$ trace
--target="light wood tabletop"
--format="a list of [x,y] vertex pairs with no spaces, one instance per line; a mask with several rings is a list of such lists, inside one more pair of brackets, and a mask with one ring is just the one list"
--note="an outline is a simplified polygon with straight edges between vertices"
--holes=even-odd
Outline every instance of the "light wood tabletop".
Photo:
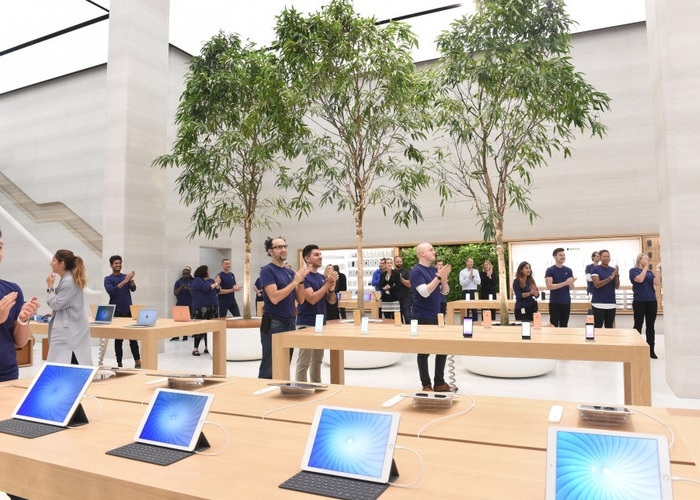
[[[451,407],[440,409],[429,409],[414,407],[412,398],[406,397],[390,408],[382,407],[383,403],[400,394],[409,395],[410,391],[399,389],[333,385],[313,394],[291,396],[282,394],[278,389],[261,394],[256,391],[268,388],[270,380],[236,377],[206,381],[192,390],[216,394],[211,412],[231,415],[310,424],[317,404],[324,404],[373,410],[397,411],[402,414],[399,431],[402,435],[458,441],[545,450],[547,430],[552,425],[547,418],[552,405],[561,405],[564,409],[560,425],[571,427],[592,427],[579,419],[577,408],[579,404],[608,404],[602,401],[559,401],[540,399],[509,398],[459,393]],[[678,463],[700,463],[700,458],[691,451],[693,441],[682,434],[676,424],[676,418],[695,416],[700,423],[700,411],[671,409],[655,407],[628,406],[633,411],[645,412],[631,415],[625,425],[615,428],[624,431],[666,435],[670,438],[669,432],[662,424],[646,415],[659,419],[674,430],[676,442],[671,451],[671,460]],[[168,387],[168,381],[161,376],[149,376],[142,370],[131,375],[122,375],[91,383],[87,394],[100,398],[136,403],[148,403],[156,387]],[[30,380],[24,379],[11,383],[17,387],[28,387]],[[678,420],[685,428],[689,423]]]
[[[166,468],[106,455],[106,451],[131,442],[145,408],[141,396],[153,394],[153,385],[146,386],[144,373],[92,383],[87,394],[99,396],[101,403],[87,398],[82,402],[90,424],[32,440],[0,434],[0,489],[29,498],[71,498],[79,491],[83,498],[121,499],[135,495],[146,498],[299,498],[300,494],[278,489],[277,485],[298,471],[316,401],[271,413],[263,420],[258,412],[302,402],[299,398],[281,397],[278,391],[254,396],[253,391],[266,387],[267,380],[237,378],[204,386],[203,390],[216,394],[208,420],[226,428],[231,442],[225,450],[226,436],[220,428],[205,424],[204,431],[216,456],[195,455]],[[412,433],[424,422],[465,410],[467,401],[464,397],[446,411],[417,410],[406,400],[391,408],[382,408],[379,400],[395,394],[395,390],[344,386],[322,404],[401,412],[401,423],[397,445],[417,451],[426,464],[423,478],[413,489],[390,487],[381,498],[463,498],[466,491],[469,498],[542,498],[545,484],[546,434],[549,401],[475,396],[476,406],[471,412],[432,425],[418,438]],[[669,419],[677,440],[671,451],[673,475],[699,480],[697,438],[700,433],[700,412],[689,410],[645,408],[646,412],[664,420]],[[0,415],[9,415],[23,393],[26,380],[0,384]],[[418,477],[420,469],[416,456],[398,448],[394,455],[400,474],[399,483],[410,483]],[[634,414],[626,431],[664,433],[662,426]],[[688,483],[674,483],[674,496],[681,499],[697,498],[698,486]],[[561,425],[578,426],[573,402],[564,402],[565,410]],[[131,398],[125,401],[108,398],[103,393],[110,393]]]
[[448,354],[479,356],[621,362],[623,366],[624,390],[625,403],[646,406],[651,405],[651,372],[648,345],[634,329],[612,329],[596,337],[595,341],[587,341],[579,329],[542,328],[533,330],[531,340],[522,341],[518,327],[475,327],[473,338],[464,340],[459,326],[448,325],[443,327],[424,325],[418,326],[418,335],[412,336],[408,325],[395,326],[382,323],[370,323],[368,333],[363,335],[360,328],[348,323],[327,324],[321,334],[303,330],[276,334],[272,336],[273,350],[273,378],[289,380],[289,353],[292,348],[330,349],[331,383],[344,384],[344,350]]
[[[114,318],[110,325],[90,325],[90,333],[92,338],[120,339],[137,340],[141,341],[141,364],[144,369],[158,369],[158,340],[175,337],[190,336],[198,333],[213,332],[212,354],[213,374],[226,375],[226,321],[222,318],[184,322],[177,322],[170,318],[164,318],[158,319],[154,327],[129,327],[136,322],[130,318]],[[34,334],[48,334],[48,324],[31,322],[30,327]]]

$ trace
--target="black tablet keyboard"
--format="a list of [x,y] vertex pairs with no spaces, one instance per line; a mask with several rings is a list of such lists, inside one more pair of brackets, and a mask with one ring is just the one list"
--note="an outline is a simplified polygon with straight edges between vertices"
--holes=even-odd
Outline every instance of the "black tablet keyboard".
[[169,465],[192,455],[192,452],[141,443],[136,442],[105,452],[109,455],[117,456],[164,466]]
[[306,471],[302,471],[297,474],[278,486],[282,488],[335,498],[350,500],[375,500],[387,489],[389,485],[384,483],[379,483]]
[[65,429],[65,427],[31,421],[27,421],[19,419],[14,418],[3,421],[0,421],[0,432],[31,439],[60,431]]

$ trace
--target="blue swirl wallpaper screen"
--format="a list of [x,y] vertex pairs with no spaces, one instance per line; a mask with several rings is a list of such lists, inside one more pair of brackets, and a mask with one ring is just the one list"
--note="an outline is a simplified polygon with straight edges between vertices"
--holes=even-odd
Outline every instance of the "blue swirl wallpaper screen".
[[208,401],[207,395],[165,391],[160,390],[156,395],[156,399],[151,406],[137,439],[183,447],[189,447],[198,428],[200,420]]
[[326,470],[377,478],[381,477],[391,431],[392,416],[380,414],[325,408],[321,416],[313,445],[308,462],[309,466]]
[[65,425],[72,415],[72,411],[78,404],[84,390],[91,381],[95,370],[91,367],[83,367],[76,365],[60,365],[46,363],[15,412],[15,417],[35,419],[60,425]]
[[662,498],[659,456],[657,440],[641,437],[569,432],[560,430],[557,434],[556,472],[556,499],[591,499],[601,500],[612,499],[649,500]]

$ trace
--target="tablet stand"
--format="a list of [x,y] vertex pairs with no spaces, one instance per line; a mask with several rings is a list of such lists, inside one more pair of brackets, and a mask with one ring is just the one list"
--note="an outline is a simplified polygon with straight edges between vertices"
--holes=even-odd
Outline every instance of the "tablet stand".
[[203,432],[201,432],[198,440],[195,446],[194,451],[197,452],[205,450],[211,448],[210,444],[204,435]]
[[397,468],[395,460],[392,457],[392,462],[391,466],[389,479],[389,483],[393,483],[399,476],[398,468]]
[[75,411],[72,416],[67,425],[69,427],[77,427],[83,425],[90,423],[89,422],[81,404],[79,403]]

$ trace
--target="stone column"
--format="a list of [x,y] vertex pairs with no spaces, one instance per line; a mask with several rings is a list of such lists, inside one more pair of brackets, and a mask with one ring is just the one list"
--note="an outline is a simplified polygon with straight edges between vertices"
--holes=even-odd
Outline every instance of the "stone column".
[[163,269],[166,246],[164,239],[165,214],[165,174],[159,169],[150,166],[154,158],[166,152],[166,137],[168,120],[168,64],[169,0],[112,0],[110,7],[108,59],[106,79],[107,99],[107,122],[106,129],[103,245],[104,275],[109,274],[108,259],[111,254],[120,254],[124,261],[123,272],[136,271],[137,292],[133,295],[134,303],[156,307],[164,314],[165,298],[170,290],[163,290]]
[[[700,32],[697,28],[700,17],[700,8],[695,0],[646,0],[651,78],[660,219],[660,231],[663,267],[663,279],[666,379],[677,396],[700,398],[700,334],[698,330],[698,312],[700,308],[700,283],[695,272],[700,262],[700,168],[698,164],[698,146],[700,142],[700,62],[697,53],[700,48]],[[649,179],[649,189],[654,189],[653,179]],[[643,204],[643,194],[638,198]]]

